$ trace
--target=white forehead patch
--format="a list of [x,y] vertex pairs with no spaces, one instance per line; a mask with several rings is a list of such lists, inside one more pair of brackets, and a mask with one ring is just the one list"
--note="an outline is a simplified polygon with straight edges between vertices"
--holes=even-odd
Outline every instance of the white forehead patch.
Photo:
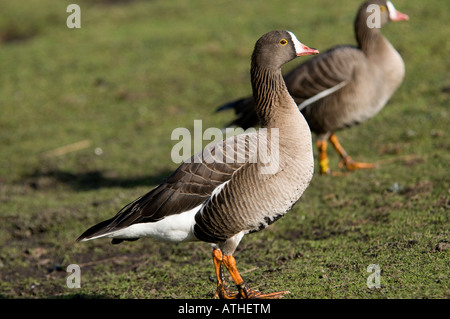
[[301,43],[297,38],[292,32],[288,31],[289,35],[290,34],[292,42],[294,43],[295,50],[297,54],[301,53],[302,51],[302,47],[303,47]]
[[387,3],[387,5],[389,12],[390,16],[393,17],[395,16],[397,11],[396,10],[392,2],[390,1],[385,2]]

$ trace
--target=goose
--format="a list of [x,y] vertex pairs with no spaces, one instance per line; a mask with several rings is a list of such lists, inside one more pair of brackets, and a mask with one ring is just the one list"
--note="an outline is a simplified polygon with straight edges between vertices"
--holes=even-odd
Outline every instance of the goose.
[[[85,241],[105,237],[112,238],[112,244],[147,237],[169,242],[204,241],[212,244],[213,263],[217,280],[216,297],[228,299],[253,298],[273,299],[282,297],[288,291],[265,293],[250,288],[240,275],[233,254],[244,235],[264,229],[288,212],[299,199],[311,181],[314,170],[312,139],[308,125],[288,91],[281,72],[281,66],[299,56],[317,54],[318,50],[308,47],[300,42],[291,31],[276,30],[265,34],[256,42],[251,59],[251,80],[256,106],[256,111],[261,120],[260,130],[229,137],[215,144],[210,145],[184,162],[161,184],[124,207],[112,218],[90,227],[76,241]],[[226,284],[223,267],[227,269],[237,287],[238,292],[230,292]]]
[[[327,154],[327,139],[341,156],[340,169],[344,166],[348,171],[376,167],[371,163],[356,162],[347,153],[340,143],[335,132],[363,122],[377,114],[384,106],[402,82],[405,74],[405,67],[401,56],[382,34],[379,28],[391,21],[400,21],[410,19],[407,15],[397,11],[391,1],[377,0],[368,0],[361,5],[354,21],[354,30],[358,46],[344,45],[336,46],[319,55],[304,62],[286,74],[284,78],[289,91],[308,123],[311,129],[316,135],[316,144],[318,149],[320,174],[339,175],[339,173],[331,171]],[[217,112],[233,108],[238,117],[227,126],[239,126],[245,129],[257,125],[258,120],[254,108],[254,97],[247,97],[230,102],[218,108]]]

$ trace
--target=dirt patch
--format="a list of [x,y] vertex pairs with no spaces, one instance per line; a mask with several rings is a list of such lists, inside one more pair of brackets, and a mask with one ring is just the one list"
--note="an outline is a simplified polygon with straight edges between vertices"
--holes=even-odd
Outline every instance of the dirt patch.
[[25,29],[13,23],[10,23],[0,30],[0,42],[5,43],[10,43],[23,41],[28,40],[36,36],[38,32],[37,33],[37,28],[25,28]]
[[436,244],[436,246],[430,251],[433,252],[441,252],[450,250],[450,242],[446,240],[443,240]]
[[153,175],[130,177],[119,177],[115,172],[89,171],[73,172],[58,170],[36,170],[36,171],[23,179],[22,183],[35,190],[46,190],[67,185],[76,190],[83,190],[81,191],[109,187],[115,187],[132,188],[142,186],[146,186],[150,187],[158,184],[164,180],[169,175],[170,171],[164,170]]

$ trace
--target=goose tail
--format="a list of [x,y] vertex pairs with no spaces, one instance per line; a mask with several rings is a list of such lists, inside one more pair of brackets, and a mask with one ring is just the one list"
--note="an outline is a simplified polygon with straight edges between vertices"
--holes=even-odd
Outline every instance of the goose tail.
[[[82,242],[100,238],[105,237],[111,237],[112,233],[118,230],[117,228],[113,229],[114,228],[113,224],[115,217],[104,221],[103,221],[91,227],[81,234],[76,240],[78,242],[82,241]],[[134,241],[140,238],[112,238],[111,244],[118,244],[124,241]]]

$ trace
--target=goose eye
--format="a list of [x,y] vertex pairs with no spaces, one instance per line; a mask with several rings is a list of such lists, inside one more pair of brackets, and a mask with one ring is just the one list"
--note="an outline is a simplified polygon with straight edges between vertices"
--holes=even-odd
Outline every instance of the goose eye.
[[279,43],[284,46],[289,42],[285,39],[282,39],[282,41],[281,39]]
[[381,12],[385,12],[387,10],[385,6],[380,5],[380,10]]

